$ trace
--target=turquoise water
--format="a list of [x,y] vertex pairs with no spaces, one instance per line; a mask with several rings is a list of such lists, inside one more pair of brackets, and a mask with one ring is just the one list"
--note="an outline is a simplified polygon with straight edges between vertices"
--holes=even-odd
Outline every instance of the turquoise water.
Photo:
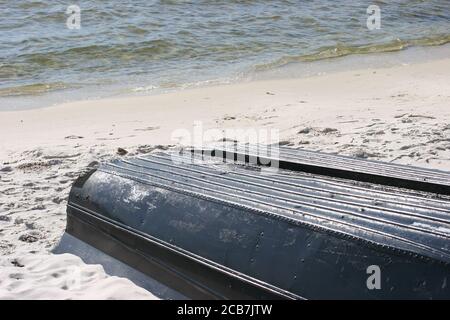
[[[450,1],[398,1],[283,1],[219,0],[201,1],[166,0],[152,1],[136,0],[114,1],[110,0],[78,1],[0,1],[0,109],[20,108],[53,95],[53,102],[83,98],[147,92],[213,83],[231,82],[273,69],[282,68],[293,62],[300,63],[348,55],[401,50],[411,46],[441,45],[450,42]],[[377,4],[381,10],[381,29],[371,31],[366,27],[367,6]],[[81,10],[81,28],[72,30],[66,27],[68,4],[77,4]]]

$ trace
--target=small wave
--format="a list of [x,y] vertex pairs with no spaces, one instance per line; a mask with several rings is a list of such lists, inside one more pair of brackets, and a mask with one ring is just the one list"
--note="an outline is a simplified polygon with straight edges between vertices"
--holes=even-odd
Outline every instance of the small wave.
[[444,36],[407,40],[402,40],[398,39],[392,42],[383,44],[376,44],[360,46],[345,46],[341,45],[330,47],[326,47],[312,54],[293,56],[285,56],[277,60],[268,63],[256,65],[253,71],[263,71],[280,67],[290,63],[301,62],[311,62],[320,60],[336,58],[354,54],[365,54],[389,52],[399,51],[414,46],[436,46],[450,43],[450,34]]
[[19,6],[20,8],[25,9],[42,8],[48,7],[47,6],[47,4],[43,2],[39,1],[29,1],[31,2],[20,3]]
[[126,29],[129,33],[137,35],[144,35],[148,33],[148,30],[147,30],[143,28],[137,27],[139,26],[129,25],[131,26],[127,26]]
[[33,95],[40,95],[52,91],[61,90],[69,88],[67,84],[60,82],[53,83],[39,83],[27,85],[18,86],[14,87],[2,88],[0,90],[0,97],[20,96]]
[[73,47],[63,50],[57,50],[38,53],[24,54],[17,57],[21,59],[27,63],[31,62],[42,66],[47,67],[55,65],[59,66],[66,61],[86,61],[86,59],[105,59],[112,60],[116,59],[123,60],[138,59],[144,57],[157,59],[160,55],[169,54],[173,47],[172,43],[165,40],[156,39],[137,43],[109,44],[91,44],[84,46]]
[[158,88],[159,87],[152,85],[147,86],[143,87],[144,86],[138,87],[131,89],[132,92],[150,92]]

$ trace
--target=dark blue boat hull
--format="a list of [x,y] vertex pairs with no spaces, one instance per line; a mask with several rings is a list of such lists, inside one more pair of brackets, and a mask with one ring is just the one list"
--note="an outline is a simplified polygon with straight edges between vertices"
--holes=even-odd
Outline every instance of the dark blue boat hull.
[[[450,224],[450,202],[445,196],[390,187],[380,189],[379,185],[364,185],[330,176],[307,175],[298,171],[280,170],[275,177],[258,176],[257,167],[233,163],[211,165],[209,161],[189,163],[187,155],[156,154],[106,164],[82,177],[75,183],[71,192],[67,212],[67,232],[72,235],[146,274],[187,297],[199,299],[450,299],[450,289],[447,284],[450,273],[449,235],[447,228]],[[377,266],[380,271],[380,289],[372,288],[367,282],[371,275],[370,266]]]

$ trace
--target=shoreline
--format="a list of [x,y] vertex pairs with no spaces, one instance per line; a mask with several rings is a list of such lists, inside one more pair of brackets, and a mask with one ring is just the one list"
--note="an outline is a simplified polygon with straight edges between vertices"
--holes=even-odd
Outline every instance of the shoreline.
[[[357,71],[363,69],[374,69],[389,68],[398,65],[423,63],[446,58],[450,55],[450,43],[435,45],[409,46],[400,50],[359,54],[352,54],[309,61],[293,61],[267,68],[263,68],[256,66],[237,75],[230,75],[226,77],[219,77],[188,83],[180,83],[167,87],[160,87],[143,83],[103,85],[96,85],[79,88],[77,84],[72,88],[66,88],[47,92],[43,89],[43,93],[34,95],[0,96],[0,102],[4,106],[14,105],[13,109],[9,107],[0,111],[0,113],[11,111],[24,111],[52,107],[77,102],[155,96],[198,89],[205,89],[220,86],[237,85],[252,82],[296,79],[313,77],[318,75],[338,73],[348,71]],[[63,84],[53,83],[59,86]]]
[[[73,102],[45,108],[0,112],[0,264],[2,271],[0,278],[0,298],[64,299],[69,298],[156,298],[126,279],[107,276],[102,267],[83,264],[78,257],[71,255],[54,255],[49,253],[59,240],[65,228],[65,209],[68,192],[74,179],[90,164],[120,157],[118,147],[129,151],[126,156],[149,152],[160,146],[177,144],[172,138],[173,132],[182,128],[192,133],[195,121],[200,121],[203,129],[278,129],[280,136],[280,142],[293,147],[450,171],[450,57],[425,62],[382,68],[368,68],[330,73],[303,78],[264,80],[219,86],[192,89],[157,95]],[[67,284],[75,269],[81,280],[81,286],[71,286]]]
[[[420,108],[420,112],[436,114],[444,118],[450,113],[449,106],[449,74],[450,58],[420,63],[383,68],[353,70],[300,78],[276,80],[264,80],[184,90],[163,94],[70,102],[44,108],[16,111],[1,111],[0,127],[3,139],[0,143],[0,159],[7,159],[8,154],[33,148],[38,145],[44,147],[60,145],[75,146],[79,144],[95,146],[112,144],[117,145],[160,144],[176,144],[170,137],[175,129],[186,129],[191,131],[195,121],[201,121],[205,130],[218,127],[223,128],[270,128],[275,127],[280,130],[281,140],[292,140],[299,146],[307,146],[295,141],[296,127],[301,123],[323,126],[345,127],[348,136],[352,129],[361,130],[360,125],[354,126],[358,122],[371,122],[364,113],[359,121],[357,113],[371,112],[373,118],[389,116],[392,120],[398,119],[402,114],[413,113]],[[415,118],[429,121],[431,116],[420,116]],[[300,111],[301,119],[294,119]]]

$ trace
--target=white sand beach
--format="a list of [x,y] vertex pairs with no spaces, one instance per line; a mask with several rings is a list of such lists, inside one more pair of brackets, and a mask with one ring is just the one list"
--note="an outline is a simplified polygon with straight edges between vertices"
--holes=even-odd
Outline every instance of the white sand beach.
[[[294,147],[450,171],[450,58],[412,64],[402,64],[387,68],[373,68],[317,75],[305,78],[250,82],[185,90],[159,95],[83,101],[24,111],[4,111],[0,115],[0,299],[155,299],[156,297],[126,279],[108,276],[99,265],[85,265],[80,258],[69,254],[55,255],[50,253],[64,232],[66,200],[72,183],[88,164],[131,155],[178,144],[171,136],[176,129],[193,130],[194,123],[200,121],[204,130],[212,128],[274,128],[280,131],[280,143]],[[68,280],[76,269],[81,278],[81,285],[71,287]]]

